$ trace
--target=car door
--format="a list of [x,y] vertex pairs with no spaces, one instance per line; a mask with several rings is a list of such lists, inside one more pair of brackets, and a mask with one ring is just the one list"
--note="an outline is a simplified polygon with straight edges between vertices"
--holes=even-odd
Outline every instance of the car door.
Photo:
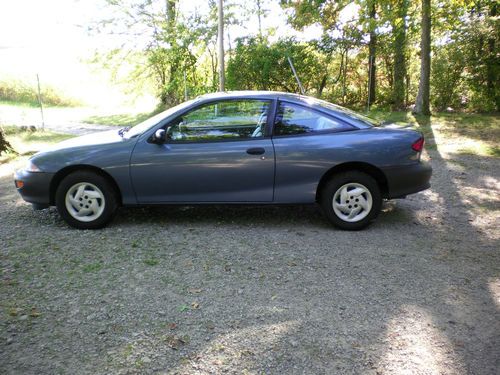
[[138,203],[229,202],[269,202],[273,201],[274,171],[275,166],[273,145],[270,137],[266,135],[267,121],[271,106],[271,100],[236,99],[238,100],[222,100],[202,104],[179,116],[165,126],[166,140],[160,144],[156,144],[147,139],[140,140],[136,146],[131,157],[131,177]]
[[273,140],[276,162],[274,200],[278,203],[313,203],[316,199],[317,187],[323,175],[337,163],[347,160],[353,160],[356,156],[353,146],[354,140],[349,137],[355,128],[341,120],[306,106],[279,100],[276,112],[273,133]]

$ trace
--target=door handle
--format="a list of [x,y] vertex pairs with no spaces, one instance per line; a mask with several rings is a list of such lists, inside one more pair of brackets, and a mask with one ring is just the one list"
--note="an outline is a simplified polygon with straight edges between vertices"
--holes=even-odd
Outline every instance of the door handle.
[[261,155],[265,153],[265,149],[260,147],[257,147],[253,148],[248,148],[246,152],[251,155]]

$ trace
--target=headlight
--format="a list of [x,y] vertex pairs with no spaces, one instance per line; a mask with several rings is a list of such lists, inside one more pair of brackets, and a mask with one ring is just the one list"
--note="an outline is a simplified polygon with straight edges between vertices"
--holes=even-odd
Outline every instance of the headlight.
[[26,166],[25,170],[31,172],[41,172],[41,170],[30,160],[28,160],[28,162]]

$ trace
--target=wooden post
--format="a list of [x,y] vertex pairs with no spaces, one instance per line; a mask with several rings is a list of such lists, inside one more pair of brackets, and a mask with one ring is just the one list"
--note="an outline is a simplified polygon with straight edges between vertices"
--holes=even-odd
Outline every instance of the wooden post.
[[43,106],[41,94],[40,83],[39,76],[37,72],[37,77],[38,95],[38,99],[40,107],[42,123],[42,132],[44,129],[44,119]]

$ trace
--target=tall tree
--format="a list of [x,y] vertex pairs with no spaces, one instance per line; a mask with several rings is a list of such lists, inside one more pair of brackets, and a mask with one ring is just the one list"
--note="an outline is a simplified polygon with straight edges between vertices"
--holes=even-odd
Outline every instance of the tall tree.
[[407,29],[406,19],[408,10],[408,0],[394,0],[395,16],[392,21],[392,25],[394,38],[394,72],[393,77],[394,81],[393,86],[393,109],[400,110],[405,108],[405,91],[406,87],[405,82],[407,75],[406,59]]
[[417,114],[430,115],[430,80],[431,58],[431,0],[422,0],[422,10],[421,33],[421,47],[420,56],[421,62],[419,87],[415,106],[413,112]]
[[223,0],[218,0],[218,45],[219,57],[218,61],[219,65],[219,91],[225,91],[225,71],[224,40],[224,19]]
[[91,28],[91,32],[98,33],[105,33],[120,37],[119,46],[103,56],[104,63],[118,71],[127,63],[135,67],[131,80],[138,82],[148,80],[154,81],[155,88],[162,104],[167,105],[174,105],[184,98],[184,75],[195,69],[197,59],[194,54],[196,47],[201,41],[199,20],[194,17],[184,17],[178,12],[179,6],[179,0],[164,0],[160,1],[142,0],[104,0],[109,8],[110,18],[100,20]]
[[376,23],[376,6],[377,0],[369,0],[367,6],[368,4],[369,22],[369,42],[368,46],[369,50],[368,63],[369,74],[368,99],[368,106],[375,102],[376,98],[376,48],[377,44]]
[[496,25],[488,36],[487,40],[488,48],[486,62],[486,70],[487,92],[488,97],[492,98],[492,101],[495,103],[496,111],[500,111],[500,87],[499,89],[500,67],[497,39],[498,39],[500,32],[498,17],[498,8],[499,2],[493,1],[490,5],[488,21]]
[[325,88],[330,80],[330,73],[327,65],[332,61],[335,52],[340,49],[341,53],[340,71],[338,76],[334,83],[337,83],[342,77],[342,100],[345,100],[345,93],[346,89],[345,80],[347,69],[347,58],[348,50],[343,50],[347,43],[332,36],[338,33],[345,34],[338,22],[338,18],[341,12],[350,2],[346,0],[340,0],[336,1],[330,0],[316,0],[312,1],[290,0],[280,0],[282,8],[291,10],[288,21],[296,30],[302,30],[307,26],[314,24],[320,24],[323,30],[323,34],[318,46],[326,57],[325,68],[321,73],[321,78],[317,90],[317,95],[321,97]]

